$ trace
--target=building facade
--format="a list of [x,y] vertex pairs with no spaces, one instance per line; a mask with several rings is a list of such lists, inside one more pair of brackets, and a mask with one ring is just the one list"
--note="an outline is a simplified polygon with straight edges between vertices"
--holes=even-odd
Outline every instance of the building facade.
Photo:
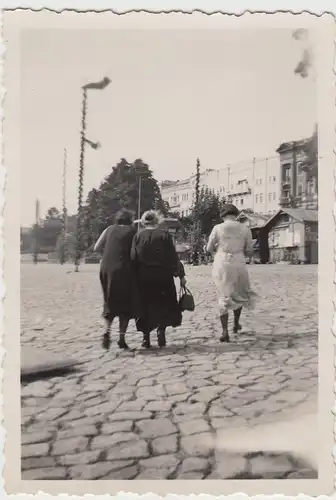
[[280,177],[281,181],[280,192],[280,205],[285,208],[292,207],[318,210],[318,175],[317,168],[312,168],[307,165],[307,155],[306,150],[308,142],[312,139],[306,139],[299,141],[294,141],[281,144],[277,151],[280,159]]
[[[280,187],[280,166],[278,157],[262,159],[255,159],[230,165],[218,170],[209,169],[201,173],[200,178],[200,188],[207,188],[216,194],[235,204],[240,210],[244,210],[248,209],[260,214],[273,214],[279,209]],[[175,181],[166,181],[162,182],[160,187],[162,196],[164,201],[168,202],[171,210],[177,212],[182,216],[188,216],[191,212],[195,194],[195,190],[196,176],[194,175],[187,179]]]
[[[318,170],[317,163],[312,167],[307,164],[307,145],[313,141],[315,136],[311,138],[292,142],[282,143],[277,150],[278,156],[261,159],[254,159],[229,165],[217,170],[209,169],[202,172],[200,178],[200,188],[206,188],[233,203],[241,210],[247,209],[256,213],[270,215],[274,214],[281,208],[301,208],[318,210]],[[188,216],[192,209],[195,193],[196,176],[195,175],[180,181],[166,181],[161,184],[161,191],[163,199],[169,203],[171,209],[177,212],[182,216]]]
[[293,208],[283,208],[269,220],[262,229],[268,235],[269,259],[271,262],[294,261],[303,263],[318,264],[318,211],[313,209]]

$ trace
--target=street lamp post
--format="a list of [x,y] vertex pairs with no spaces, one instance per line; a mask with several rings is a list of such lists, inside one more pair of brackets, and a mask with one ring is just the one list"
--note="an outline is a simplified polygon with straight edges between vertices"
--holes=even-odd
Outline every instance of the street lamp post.
[[79,272],[79,267],[81,255],[82,237],[82,209],[83,189],[85,144],[89,145],[94,149],[98,149],[100,146],[99,142],[94,143],[85,137],[86,129],[87,103],[87,91],[90,89],[99,90],[103,90],[110,84],[110,80],[108,77],[104,77],[101,81],[89,83],[82,87],[82,111],[81,130],[80,153],[79,178],[78,195],[78,208],[76,226],[76,244],[75,267],[75,272]]

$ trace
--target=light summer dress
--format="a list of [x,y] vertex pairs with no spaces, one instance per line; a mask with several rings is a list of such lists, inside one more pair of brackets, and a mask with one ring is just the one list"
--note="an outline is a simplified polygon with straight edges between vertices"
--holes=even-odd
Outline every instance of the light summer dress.
[[253,253],[252,238],[251,231],[246,225],[234,220],[227,220],[222,223],[215,226],[212,231],[209,238],[207,248],[209,252],[216,252],[213,265],[212,275],[217,291],[220,314],[227,314],[229,310],[234,310],[242,307],[253,308],[255,303],[256,294],[251,290],[247,268],[244,255]]

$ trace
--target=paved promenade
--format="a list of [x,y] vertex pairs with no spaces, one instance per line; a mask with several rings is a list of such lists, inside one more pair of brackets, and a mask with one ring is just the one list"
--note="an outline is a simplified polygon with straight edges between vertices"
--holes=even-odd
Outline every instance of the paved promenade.
[[202,479],[248,477],[316,477],[309,467],[285,453],[279,456],[256,453],[231,455],[216,447],[216,433],[227,429],[284,419],[284,415],[307,405],[314,407],[317,393],[317,266],[249,266],[252,284],[260,297],[256,310],[242,314],[243,332],[232,337],[232,344],[219,344],[220,330],[215,293],[211,278],[211,267],[187,268],[188,285],[194,294],[197,307],[194,313],[185,313],[183,327],[168,332],[166,349],[156,349],[154,334],[152,351],[141,349],[141,339],[132,322],[127,340],[133,352],[120,351],[116,346],[117,334],[113,334],[113,343],[110,352],[104,352],[100,344],[103,331],[101,316],[101,296],[97,265],[84,265],[79,273],[73,273],[73,267],[50,264],[21,264],[21,343],[41,347],[57,355],[71,356],[84,362],[74,373],[22,383],[22,479]]

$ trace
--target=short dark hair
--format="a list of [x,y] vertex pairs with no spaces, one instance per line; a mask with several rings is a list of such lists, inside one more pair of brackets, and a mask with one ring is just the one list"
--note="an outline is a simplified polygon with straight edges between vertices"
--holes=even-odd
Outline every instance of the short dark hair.
[[125,209],[122,209],[118,211],[115,216],[115,223],[119,225],[132,225],[133,221],[133,212],[129,210]]
[[237,216],[239,215],[239,211],[237,207],[234,205],[229,203],[223,205],[220,211],[220,214],[221,218],[224,218],[229,215]]

